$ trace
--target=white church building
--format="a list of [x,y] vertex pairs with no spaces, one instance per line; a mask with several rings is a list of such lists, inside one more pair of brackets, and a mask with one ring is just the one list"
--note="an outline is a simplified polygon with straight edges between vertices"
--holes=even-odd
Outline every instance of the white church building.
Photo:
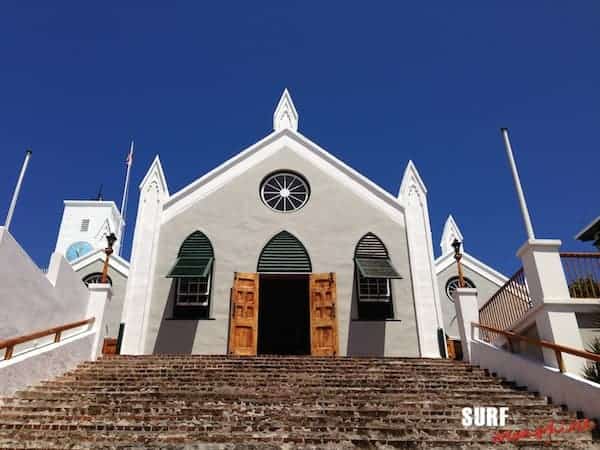
[[[117,238],[110,261],[108,281],[113,292],[104,321],[104,336],[124,353],[293,354],[323,354],[376,356],[444,356],[446,336],[456,343],[459,339],[453,293],[459,284],[452,242],[465,240],[452,215],[447,218],[440,241],[441,254],[434,259],[425,185],[411,161],[406,167],[397,198],[389,194],[298,132],[298,114],[287,90],[275,110],[272,134],[171,196],[157,155],[140,186],[141,193],[135,229],[131,264],[120,255],[124,221],[115,202],[102,200],[65,200],[55,251],[65,256],[86,285],[99,282],[105,258],[106,236],[115,232]],[[479,290],[480,307],[507,281],[506,277],[462,249],[462,261],[466,285]]]
[[158,155],[140,184],[140,195],[123,316],[124,330],[121,352],[125,354],[178,353],[259,355],[265,354],[350,355],[439,357],[445,351],[444,325],[435,268],[427,201],[427,190],[414,164],[409,161],[395,197],[298,132],[299,116],[287,89],[280,99],[273,116],[273,132],[176,193],[171,194]]

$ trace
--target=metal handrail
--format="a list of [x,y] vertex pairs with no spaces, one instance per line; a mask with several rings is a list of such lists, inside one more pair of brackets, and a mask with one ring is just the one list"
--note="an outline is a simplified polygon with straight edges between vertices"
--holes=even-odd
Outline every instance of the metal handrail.
[[510,351],[513,351],[511,339],[514,339],[522,341],[541,347],[552,349],[555,353],[559,368],[561,373],[565,371],[562,353],[566,353],[597,362],[600,362],[600,355],[583,350],[574,349],[569,347],[523,336],[507,331],[498,329],[473,322],[472,326],[482,329],[505,336],[507,339]]
[[71,329],[79,327],[88,324],[92,324],[95,320],[94,316],[91,318],[87,319],[35,332],[30,334],[4,340],[0,341],[0,349],[6,349],[4,357],[4,361],[13,357],[14,346],[36,339],[54,334],[54,343],[60,342],[62,332]]

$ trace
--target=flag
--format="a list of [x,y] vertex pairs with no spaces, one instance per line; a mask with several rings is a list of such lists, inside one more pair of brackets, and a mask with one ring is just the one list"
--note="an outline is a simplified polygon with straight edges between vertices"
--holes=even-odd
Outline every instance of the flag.
[[133,157],[133,140],[131,144],[130,150],[125,161],[127,166],[129,167],[132,165]]

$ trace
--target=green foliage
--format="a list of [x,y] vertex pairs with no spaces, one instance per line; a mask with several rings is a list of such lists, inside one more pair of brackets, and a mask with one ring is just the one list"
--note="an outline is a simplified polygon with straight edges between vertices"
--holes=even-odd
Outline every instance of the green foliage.
[[[588,362],[586,366],[583,371],[584,377],[589,380],[600,384],[600,362]],[[600,355],[600,338],[596,337],[591,343],[588,349],[591,352]]]

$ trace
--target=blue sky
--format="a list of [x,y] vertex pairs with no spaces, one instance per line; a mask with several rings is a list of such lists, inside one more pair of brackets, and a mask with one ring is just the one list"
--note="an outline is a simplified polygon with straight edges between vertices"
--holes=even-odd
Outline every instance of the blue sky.
[[[129,139],[136,138],[129,217],[135,218],[138,184],[156,153],[160,153],[172,193],[270,132],[273,109],[284,87],[289,88],[300,114],[300,131],[395,195],[408,159],[414,160],[429,189],[430,215],[436,254],[443,223],[451,212],[464,233],[466,250],[509,275],[520,266],[515,253],[526,237],[499,130],[508,126],[537,236],[563,239],[563,249],[592,251],[592,247],[573,241],[575,233],[600,214],[598,204],[600,156],[600,5],[597,1],[391,2],[105,2],[92,5],[86,2],[1,2],[0,6],[0,217],[3,222],[26,147],[34,151],[11,231],[39,265],[46,265],[56,239],[64,199],[93,198],[102,182],[106,198],[120,201]],[[130,223],[124,251],[128,255],[133,227]]]

